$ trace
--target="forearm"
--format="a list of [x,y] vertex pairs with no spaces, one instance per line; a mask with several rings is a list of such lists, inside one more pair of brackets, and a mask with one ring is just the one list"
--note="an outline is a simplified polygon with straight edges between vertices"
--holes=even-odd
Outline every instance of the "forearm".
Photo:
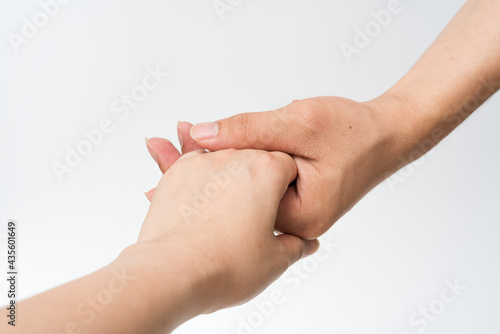
[[[396,150],[409,161],[418,158],[418,154],[409,155],[417,149],[424,153],[448,134],[484,102],[500,88],[500,8],[500,0],[469,0],[453,19],[433,44],[409,72],[393,87],[385,94],[378,99],[380,103],[386,103],[391,125],[400,146]],[[425,140],[427,145],[421,145]]]
[[[15,327],[7,326],[7,333],[40,333],[45,334],[54,333],[121,333],[162,333],[172,330],[182,323],[202,312],[196,306],[193,280],[195,276],[177,263],[176,259],[155,261],[156,267],[151,265],[151,260],[146,266],[142,255],[129,254],[122,255],[113,263],[87,276],[48,291],[18,304],[18,319]],[[171,254],[165,255],[172,258]]]

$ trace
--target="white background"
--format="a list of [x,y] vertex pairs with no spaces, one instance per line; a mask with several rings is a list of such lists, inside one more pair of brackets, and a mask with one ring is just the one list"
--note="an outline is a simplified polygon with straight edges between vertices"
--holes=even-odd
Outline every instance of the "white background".
[[[0,217],[3,234],[8,219],[15,219],[19,226],[20,295],[25,298],[88,273],[112,261],[123,248],[135,241],[149,204],[143,193],[156,185],[161,175],[145,148],[144,137],[162,136],[176,141],[176,120],[196,122],[213,120],[241,112],[267,110],[286,105],[294,99],[323,95],[343,96],[360,101],[370,99],[385,91],[411,67],[465,1],[401,0],[402,9],[371,43],[348,63],[339,48],[340,42],[353,42],[355,26],[362,27],[371,20],[370,11],[386,8],[388,1],[339,0],[335,1],[244,1],[221,20],[210,0],[172,1],[90,1],[73,0],[61,7],[56,16],[15,53],[8,38],[9,33],[20,34],[24,16],[30,18],[41,9],[37,1],[0,1]],[[421,327],[409,324],[409,316],[439,297],[447,279],[466,285],[466,290],[426,327],[425,333],[498,333],[500,305],[499,148],[500,97],[496,95],[405,175],[404,180],[393,187],[387,182],[378,186],[326,234],[340,245],[292,291],[290,283],[281,278],[257,299],[245,305],[197,318],[180,327],[175,333],[238,333],[239,320],[258,319],[256,301],[268,300],[271,291],[283,291],[285,300],[255,326],[239,333],[416,333]],[[107,116],[116,126],[81,164],[59,182],[52,169],[53,162],[64,162],[67,146],[74,147]],[[148,66],[159,66],[171,75],[123,120],[110,111],[112,102],[141,82]],[[3,278],[0,288],[6,290]]]

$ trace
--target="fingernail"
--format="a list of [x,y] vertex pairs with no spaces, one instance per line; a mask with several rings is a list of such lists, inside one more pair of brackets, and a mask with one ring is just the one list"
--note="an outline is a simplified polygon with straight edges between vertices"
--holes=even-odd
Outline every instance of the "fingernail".
[[179,120],[177,126],[177,131],[179,143],[182,148],[183,145],[183,138],[181,130],[181,123]]
[[219,131],[217,122],[210,122],[208,123],[200,123],[195,125],[191,128],[190,133],[191,137],[196,140],[206,139],[210,139],[214,138],[218,135]]
[[157,153],[155,149],[149,142],[148,138],[145,138],[148,150],[153,159],[158,163]]

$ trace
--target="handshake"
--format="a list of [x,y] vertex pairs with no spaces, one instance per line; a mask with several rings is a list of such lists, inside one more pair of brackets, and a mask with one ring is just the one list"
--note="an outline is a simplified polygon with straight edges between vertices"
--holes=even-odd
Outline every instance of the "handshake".
[[188,291],[202,289],[196,295],[199,312],[194,314],[210,312],[246,301],[259,293],[296,261],[315,252],[319,246],[318,237],[325,232],[360,199],[389,173],[398,167],[397,150],[391,125],[392,120],[384,110],[378,110],[379,101],[360,103],[338,97],[319,97],[293,102],[282,109],[265,112],[241,114],[216,122],[193,125],[186,122],[178,122],[178,137],[183,152],[179,152],[167,139],[153,138],[146,140],[149,152],[164,174],[157,188],[145,193],[152,202],[137,243],[122,253],[143,253],[168,266],[174,253],[177,263],[182,262],[184,276],[189,278]]
[[[24,321],[0,325],[3,333],[108,333],[133,334],[171,331],[190,318],[244,302],[255,296],[287,270],[290,265],[320,248],[317,239],[374,187],[399,169],[426,153],[500,88],[499,1],[469,0],[430,48],[400,81],[376,99],[362,103],[338,97],[319,97],[295,101],[283,108],[265,112],[241,114],[216,122],[193,125],[179,121],[178,130],[181,153],[167,139],[153,138],[147,140],[148,149],[164,174],[156,188],[146,193],[151,204],[136,243],[124,249],[114,261],[96,272],[23,301],[8,311],[22,310]],[[78,313],[82,304],[92,307],[92,318]],[[120,274],[122,286],[117,289],[115,272]]]
[[[179,121],[178,130],[181,153],[167,139],[149,138],[146,146],[164,174],[157,187],[145,193],[151,203],[136,243],[124,249],[112,263],[94,273],[21,302],[17,307],[32,320],[7,327],[7,333],[108,333],[133,334],[171,331],[193,317],[245,302],[257,295],[287,270],[294,263],[319,249],[318,237],[324,233],[371,189],[391,174],[418,157],[413,153],[432,146],[420,144],[439,129],[442,136],[433,140],[434,145],[452,130],[450,123],[441,121],[446,114],[435,114],[425,109],[415,114],[416,102],[400,92],[394,95],[391,90],[376,99],[362,103],[338,97],[320,97],[295,101],[283,108],[267,112],[240,114],[220,121],[193,125]],[[119,289],[115,286],[117,273],[126,278]],[[90,305],[83,314],[82,305]]]
[[[293,263],[317,251],[319,247],[318,237],[324,233],[372,188],[400,167],[401,156],[408,162],[407,154],[417,143],[403,138],[419,136],[407,124],[413,124],[404,103],[387,93],[376,99],[363,103],[336,97],[320,97],[295,101],[283,108],[265,112],[241,114],[216,122],[193,125],[179,121],[178,130],[181,153],[167,139],[149,138],[146,146],[163,173],[157,187],[145,193],[151,203],[136,243],[124,249],[113,262],[91,274],[16,304],[30,320],[8,325],[6,333],[149,333],[172,331],[182,323],[198,315],[243,303],[254,297],[286,271]],[[120,285],[118,289],[116,273],[120,273]]]

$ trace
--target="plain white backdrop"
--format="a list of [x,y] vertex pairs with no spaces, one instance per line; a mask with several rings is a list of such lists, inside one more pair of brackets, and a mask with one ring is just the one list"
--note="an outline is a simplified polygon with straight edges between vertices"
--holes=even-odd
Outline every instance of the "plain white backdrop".
[[[286,1],[270,0],[219,1],[232,9],[218,14],[212,0],[170,1],[68,1],[45,23],[40,16],[38,32],[25,27],[42,9],[36,0],[0,1],[0,233],[4,233],[7,219],[16,219],[19,227],[19,292],[23,299],[91,272],[112,261],[123,248],[135,241],[149,204],[143,193],[154,187],[162,175],[147,152],[144,137],[162,136],[176,141],[176,120],[195,122],[214,120],[241,112],[270,110],[290,103],[293,99],[324,95],[337,95],[361,101],[376,97],[399,79],[415,62],[465,1],[400,0],[400,10],[349,63],[340,48],[341,43],[353,43],[357,27],[362,29],[373,19],[371,13],[388,7],[389,0]],[[404,171],[401,182],[383,182],[325,235],[336,243],[332,254],[322,247],[322,260],[299,263],[255,300],[244,305],[195,319],[178,328],[175,333],[341,333],[350,334],[373,333],[498,333],[500,305],[500,175],[500,130],[500,97],[494,96],[426,157]],[[53,169],[54,162],[64,164],[69,151],[84,147],[85,133],[97,128],[104,119],[109,119],[113,126],[92,151],[59,179]],[[170,74],[134,108],[115,113],[123,94],[140,93],[140,84],[150,68]],[[442,290],[455,279],[466,288],[450,303],[440,302]],[[281,293],[280,303],[269,306],[271,295]],[[6,280],[0,279],[0,296],[6,297]],[[431,317],[424,318],[419,311],[431,306]],[[2,239],[1,252],[7,252]]]

